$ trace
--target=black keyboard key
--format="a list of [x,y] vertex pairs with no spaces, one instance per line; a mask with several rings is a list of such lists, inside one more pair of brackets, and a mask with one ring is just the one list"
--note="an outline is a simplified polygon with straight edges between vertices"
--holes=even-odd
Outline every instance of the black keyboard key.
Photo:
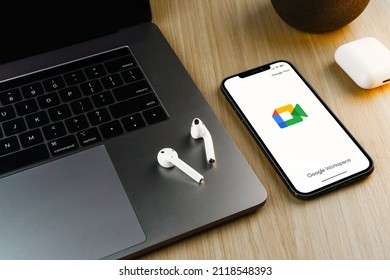
[[121,73],[123,80],[127,83],[135,82],[135,81],[143,79],[144,77],[141,71],[138,67],[136,67],[122,72]]
[[17,88],[14,89],[6,91],[0,93],[0,101],[2,105],[6,105],[10,104],[15,103],[22,100],[22,96],[20,90]]
[[123,85],[123,82],[119,74],[116,73],[102,78],[101,79],[101,83],[103,84],[104,88],[109,89]]
[[38,129],[34,129],[34,130],[23,133],[19,135],[19,137],[22,147],[26,148],[29,147],[42,143],[44,141],[43,136],[40,130]]
[[38,111],[38,106],[35,100],[36,99],[29,99],[15,104],[16,112],[20,115],[24,115],[32,113]]
[[41,83],[37,82],[39,83],[34,83],[30,85],[26,86],[24,86],[21,88],[23,96],[26,98],[29,98],[44,94],[44,90],[41,84]]
[[70,85],[74,85],[85,81],[86,79],[85,75],[84,74],[81,70],[78,70],[73,72],[65,74],[64,77],[66,84]]
[[103,107],[111,104],[115,102],[115,100],[110,91],[104,91],[106,92],[96,94],[92,96],[91,97],[94,104],[97,108]]
[[64,121],[69,132],[73,133],[74,132],[78,131],[83,130],[89,127],[89,124],[85,115],[78,115],[78,116],[70,118]]
[[56,139],[48,142],[48,146],[51,154],[54,156],[66,153],[67,152],[73,151],[77,149],[78,148],[78,144],[75,136],[73,135],[69,135],[62,138]]
[[123,134],[124,131],[119,121],[115,120],[108,123],[102,124],[104,125],[99,126],[101,133],[104,138],[109,138],[117,136],[121,134]]
[[99,133],[97,128],[94,127],[89,129],[81,131],[77,133],[77,136],[81,145],[84,146],[90,145],[101,141],[101,137]]
[[49,154],[46,145],[42,144],[23,150],[10,154],[6,156],[0,157],[0,174],[3,174],[12,170],[22,168],[49,158]]
[[121,121],[125,129],[130,132],[139,128],[147,126],[144,120],[141,115],[142,114],[136,113],[138,114],[133,114],[133,115],[122,118]]
[[114,118],[119,118],[136,113],[137,112],[148,109],[157,105],[159,105],[159,103],[157,99],[154,94],[150,93],[150,94],[143,95],[135,98],[129,99],[120,103],[109,106],[109,109],[111,113]]
[[18,140],[16,136],[14,136],[1,140],[0,141],[0,156],[2,156],[6,154],[14,152],[20,149],[20,146]]
[[103,89],[102,85],[100,84],[99,80],[92,80],[92,81],[80,84],[80,87],[84,95],[89,95],[97,93],[102,91]]
[[106,72],[103,66],[104,65],[99,65],[101,64],[86,68],[85,71],[86,74],[89,79],[95,79],[103,76],[106,75]]
[[79,90],[78,86],[73,86],[60,90],[59,93],[60,97],[63,102],[68,102],[81,98],[82,96],[80,89]]
[[88,97],[69,103],[74,114],[79,114],[87,112],[93,109],[94,108],[92,103],[90,99]]
[[23,118],[17,118],[3,123],[3,126],[4,134],[8,136],[12,135],[26,131],[27,127],[25,122]]
[[65,83],[61,76],[56,76],[58,77],[53,77],[49,79],[43,81],[43,85],[46,91],[50,92],[51,91],[58,90],[65,87]]
[[60,100],[56,92],[51,92],[53,93],[46,94],[38,97],[37,100],[40,107],[40,108],[44,109],[52,107],[60,104]]
[[102,108],[97,110],[89,112],[87,115],[89,120],[92,125],[99,125],[106,122],[110,121],[111,119],[110,115],[106,108]]
[[50,124],[46,126],[43,127],[42,130],[46,139],[49,140],[64,136],[67,134],[64,124],[61,122],[55,122],[57,123]]
[[145,111],[144,110],[143,115],[148,124],[154,124],[158,122],[160,122],[167,119],[167,116],[163,108],[159,106],[154,108]]
[[52,121],[54,122],[65,119],[71,116],[72,114],[70,108],[68,104],[63,104],[52,108],[48,110],[49,115]]
[[36,128],[45,125],[49,123],[49,119],[48,114],[44,111],[39,111],[41,112],[34,113],[30,115],[26,116],[26,121],[29,128]]
[[118,101],[120,101],[134,97],[143,94],[150,92],[151,92],[151,88],[149,84],[146,80],[142,80],[134,83],[128,84],[124,86],[114,89],[113,88],[113,93],[115,97]]
[[112,73],[122,71],[136,66],[136,63],[133,57],[131,56],[127,56],[105,63],[105,65],[109,73]]
[[0,110],[0,122],[1,122],[14,118],[16,116],[15,111],[12,105],[8,105],[10,106],[1,107]]

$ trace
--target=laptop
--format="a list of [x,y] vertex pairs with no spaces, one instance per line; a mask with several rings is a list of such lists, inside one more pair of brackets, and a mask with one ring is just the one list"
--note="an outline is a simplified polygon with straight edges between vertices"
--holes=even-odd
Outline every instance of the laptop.
[[[133,259],[155,249],[259,208],[265,203],[268,193],[229,136],[158,28],[152,21],[151,8],[147,0],[104,3],[95,2],[93,7],[76,10],[74,5],[59,1],[52,5],[40,7],[35,4],[6,10],[8,14],[23,24],[12,25],[3,18],[1,23],[9,30],[2,32],[0,53],[0,259],[58,259],[62,260]],[[168,147],[176,150],[181,159],[204,176],[202,183],[197,183],[178,168],[164,168],[157,161],[158,151]],[[202,139],[193,139],[190,135],[190,125],[195,118],[201,119],[211,133],[217,162],[210,164],[205,160],[205,146]]]

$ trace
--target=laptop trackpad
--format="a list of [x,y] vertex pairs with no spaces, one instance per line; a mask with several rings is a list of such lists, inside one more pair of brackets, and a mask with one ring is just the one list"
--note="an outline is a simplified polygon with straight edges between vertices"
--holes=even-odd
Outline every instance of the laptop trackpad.
[[3,179],[0,189],[0,259],[101,259],[124,248],[130,247],[145,241],[146,237],[142,229],[104,146],[98,146],[80,153],[26,171]]

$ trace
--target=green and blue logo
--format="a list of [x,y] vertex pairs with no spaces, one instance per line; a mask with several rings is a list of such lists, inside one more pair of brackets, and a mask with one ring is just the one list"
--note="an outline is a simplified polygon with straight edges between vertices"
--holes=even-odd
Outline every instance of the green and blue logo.
[[[283,106],[274,110],[274,112],[272,116],[273,118],[279,126],[280,128],[284,128],[293,125],[302,121],[304,116],[305,117],[309,117],[308,116],[305,112],[300,106],[298,103],[294,108],[291,104],[290,104]],[[289,115],[289,117],[288,118],[284,118],[280,115]]]

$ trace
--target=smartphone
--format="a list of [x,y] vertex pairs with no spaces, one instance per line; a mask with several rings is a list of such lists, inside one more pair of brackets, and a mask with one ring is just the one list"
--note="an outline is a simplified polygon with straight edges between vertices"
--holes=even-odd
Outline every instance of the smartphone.
[[273,165],[292,194],[296,197],[302,199],[309,199],[351,183],[368,175],[374,170],[373,160],[335,115],[321,99],[313,88],[289,61],[278,60],[226,78],[221,82],[221,90]]

